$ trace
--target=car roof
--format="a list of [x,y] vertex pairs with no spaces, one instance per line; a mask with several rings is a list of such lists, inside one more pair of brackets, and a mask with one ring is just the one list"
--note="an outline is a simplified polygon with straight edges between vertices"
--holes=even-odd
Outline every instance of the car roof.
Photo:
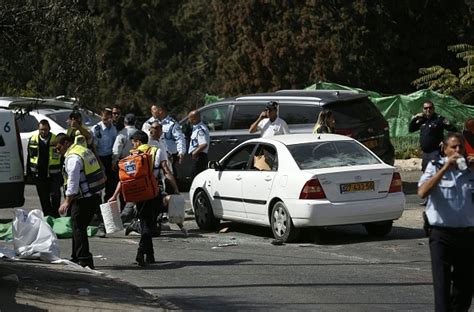
[[255,138],[246,142],[266,142],[270,143],[276,141],[281,143],[285,145],[291,145],[295,144],[308,143],[318,141],[356,141],[356,140],[347,136],[335,134],[311,134],[306,133],[302,134],[291,134],[272,136],[271,137]]
[[0,97],[0,107],[9,108],[24,108],[29,110],[39,108],[55,108],[72,109],[78,105],[70,101],[58,100],[54,98],[45,98],[23,97]]
[[324,106],[325,105],[334,102],[348,101],[358,99],[366,98],[369,96],[364,93],[359,93],[355,91],[345,90],[279,90],[279,91],[268,93],[258,93],[228,98],[205,106],[228,102],[239,102],[244,103],[250,101],[268,101],[272,100],[279,101],[283,101],[292,100],[300,102],[317,102]]

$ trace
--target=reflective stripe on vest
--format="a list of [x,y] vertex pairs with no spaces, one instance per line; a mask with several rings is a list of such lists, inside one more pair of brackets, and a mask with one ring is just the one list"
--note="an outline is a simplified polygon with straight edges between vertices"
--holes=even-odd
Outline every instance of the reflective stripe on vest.
[[[55,147],[55,143],[56,135],[52,133],[49,139],[46,143],[48,146],[48,176],[61,173],[61,159],[60,154],[56,152]],[[39,143],[40,139],[38,134],[34,134],[30,139],[28,143],[28,149],[30,157],[29,159],[30,167],[31,172],[36,173],[38,172],[39,148]]]
[[[66,158],[71,155],[74,154],[78,155],[83,161],[83,171],[86,178],[86,182],[88,185],[89,193],[94,194],[101,190],[105,187],[105,180],[103,172],[101,168],[97,159],[91,150],[81,145],[73,144],[68,150],[65,155]],[[65,188],[67,188],[67,174],[64,169],[64,180]],[[82,197],[83,196],[81,187],[79,187],[79,191]],[[80,180],[80,184],[84,183]]]

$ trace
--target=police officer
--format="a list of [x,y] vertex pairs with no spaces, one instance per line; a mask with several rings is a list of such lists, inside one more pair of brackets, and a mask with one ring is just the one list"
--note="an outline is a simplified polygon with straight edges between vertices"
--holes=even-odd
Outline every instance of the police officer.
[[443,142],[443,151],[445,156],[429,163],[418,184],[418,195],[423,198],[428,197],[426,213],[429,224],[429,242],[431,257],[435,304],[435,311],[468,311],[471,303],[474,287],[474,164],[474,156],[468,156],[468,168],[464,157],[464,139],[460,133],[449,133]]
[[61,166],[61,156],[55,151],[55,144],[56,136],[50,132],[50,126],[48,121],[43,119],[38,123],[38,134],[33,135],[28,142],[27,174],[33,178],[40,201],[41,207],[45,216],[59,217],[58,210],[61,199],[61,195],[60,188],[62,183]]
[[208,165],[208,153],[210,140],[209,131],[207,127],[201,120],[200,112],[196,110],[192,110],[188,115],[189,122],[193,125],[188,152],[192,157],[192,174],[193,178],[198,174],[206,169]]
[[174,176],[177,178],[176,163],[181,163],[184,157],[186,146],[185,137],[179,124],[174,118],[169,115],[166,108],[164,104],[156,105],[157,109],[157,113],[162,127],[162,134],[167,151],[169,160],[171,164]]
[[72,144],[72,137],[65,135],[58,135],[57,140],[56,148],[59,153],[65,157],[63,170],[64,182],[64,200],[59,209],[59,213],[64,216],[70,208],[71,212],[72,228],[73,233],[72,242],[72,257],[71,261],[75,262],[84,267],[88,267],[94,269],[93,259],[89,249],[89,244],[87,234],[87,228],[99,206],[101,202],[101,191],[105,186],[105,181],[104,174],[94,153],[86,147],[76,144]]
[[159,116],[158,113],[158,106],[155,104],[153,104],[150,109],[152,116],[148,119],[146,120],[142,126],[142,131],[146,133],[147,134],[149,134],[149,130],[153,122],[160,122]]
[[95,150],[104,168],[107,179],[104,198],[105,203],[115,191],[117,180],[116,175],[112,169],[112,149],[117,135],[117,131],[115,127],[112,123],[112,112],[108,109],[102,109],[101,114],[101,121],[92,127],[93,139]]
[[423,105],[423,112],[414,116],[409,125],[409,132],[414,132],[420,129],[420,145],[423,152],[422,161],[422,171],[424,172],[428,162],[437,158],[440,150],[440,144],[443,140],[445,130],[452,132],[457,132],[456,127],[451,124],[447,119],[435,112],[434,104],[430,101],[425,101]]

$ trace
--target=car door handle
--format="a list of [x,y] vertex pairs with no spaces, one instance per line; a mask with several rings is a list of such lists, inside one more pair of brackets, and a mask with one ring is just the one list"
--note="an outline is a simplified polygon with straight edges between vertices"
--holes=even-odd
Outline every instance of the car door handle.
[[235,179],[239,181],[243,179],[242,178],[239,174],[239,176],[236,176]]
[[235,138],[233,139],[228,139],[227,142],[230,143],[236,143],[240,140]]
[[212,141],[211,139],[211,144],[216,144],[221,143],[221,140],[217,139],[213,139]]
[[263,179],[266,181],[271,181],[274,179],[272,177],[268,176]]

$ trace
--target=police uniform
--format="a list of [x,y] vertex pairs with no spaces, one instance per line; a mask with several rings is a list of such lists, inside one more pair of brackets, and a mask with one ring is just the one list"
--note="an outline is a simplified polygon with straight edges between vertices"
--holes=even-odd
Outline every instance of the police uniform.
[[160,120],[159,119],[152,116],[150,118],[143,123],[142,128],[141,130],[144,131],[150,138],[149,131],[150,129],[152,124],[155,122],[158,122],[159,124]]
[[409,132],[414,132],[420,129],[420,145],[423,152],[422,161],[422,171],[424,171],[428,163],[432,160],[436,159],[439,154],[440,144],[443,140],[444,136],[444,130],[455,132],[458,130],[445,118],[438,114],[434,113],[430,119],[423,117],[420,118],[415,116],[411,121],[409,125]]
[[162,120],[160,122],[162,129],[162,136],[164,140],[169,159],[171,163],[174,176],[177,177],[176,164],[179,160],[178,155],[180,154],[184,155],[186,149],[185,144],[185,137],[179,124],[175,119],[168,115]]
[[[469,168],[463,171],[456,169],[449,169],[444,175],[441,180],[431,191],[429,195],[426,210],[426,215],[430,226],[429,237],[436,311],[467,311],[471,303],[474,286],[474,172]],[[444,164],[447,158],[439,158],[428,164],[418,184],[420,186],[432,178]]]
[[72,260],[83,266],[87,266],[94,268],[92,255],[89,250],[89,246],[87,234],[87,228],[93,217],[101,202],[100,195],[102,190],[105,186],[105,181],[103,172],[96,157],[91,150],[83,146],[76,144],[70,146],[65,155],[65,161],[63,169],[65,196],[69,196],[74,197],[70,207],[73,233],[72,242]]
[[208,163],[208,152],[210,144],[210,138],[209,131],[206,125],[202,121],[197,124],[193,126],[188,152],[190,154],[201,145],[207,144],[206,148],[202,151],[200,153],[197,158],[193,158],[192,175],[194,177],[201,172],[207,169]]
[[96,152],[100,159],[105,169],[105,173],[107,177],[104,199],[104,203],[112,196],[115,190],[117,184],[116,173],[112,169],[112,152],[114,143],[117,136],[117,132],[116,128],[112,124],[109,128],[101,121],[92,128],[93,136],[94,143]]
[[60,205],[61,197],[61,193],[60,188],[62,183],[61,168],[62,167],[60,154],[55,150],[55,141],[56,137],[54,134],[50,133],[47,139],[43,139],[37,134],[33,135],[28,142],[28,158],[27,171],[28,175],[32,177],[35,183],[37,192],[40,200],[41,207],[45,216],[49,215],[56,218],[59,217],[58,209]]

